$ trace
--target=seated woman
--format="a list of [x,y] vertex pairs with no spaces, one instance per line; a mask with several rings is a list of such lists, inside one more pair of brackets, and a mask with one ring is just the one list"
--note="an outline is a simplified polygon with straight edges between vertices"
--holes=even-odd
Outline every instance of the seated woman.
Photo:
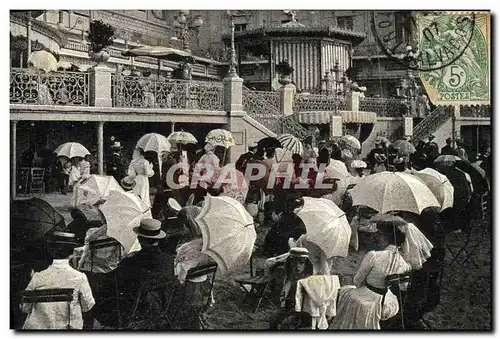
[[339,292],[337,314],[330,325],[329,329],[369,329],[373,330],[380,329],[380,321],[388,319],[396,315],[399,310],[399,304],[397,298],[386,286],[386,277],[393,274],[403,274],[411,271],[411,267],[403,258],[398,249],[405,242],[405,236],[397,226],[406,223],[401,219],[395,217],[393,221],[388,219],[377,222],[378,236],[378,250],[367,252],[354,278],[354,286],[343,286]]
[[[304,248],[291,248],[285,263],[285,277],[281,294],[281,307],[277,314],[270,319],[270,329],[280,329],[291,328],[290,323],[300,321],[302,327],[310,327],[312,322],[311,316],[306,313],[301,313],[297,314],[295,311],[295,298],[297,285],[297,281],[313,275],[313,269],[312,264],[309,259],[309,252]],[[293,320],[289,318],[294,318]]]

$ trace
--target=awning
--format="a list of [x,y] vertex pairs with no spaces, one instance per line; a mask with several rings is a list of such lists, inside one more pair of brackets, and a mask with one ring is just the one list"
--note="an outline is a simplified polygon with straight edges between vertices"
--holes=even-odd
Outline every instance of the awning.
[[[318,125],[323,124],[330,124],[332,114],[335,115],[334,112],[328,111],[310,111],[308,112],[303,112],[297,113],[293,115],[294,120],[302,124]],[[374,123],[377,121],[377,117],[376,113],[370,112],[362,112],[344,111],[339,112],[342,117],[343,123]]]
[[329,124],[330,122],[330,115],[333,115],[333,112],[327,111],[310,111],[308,112],[303,112],[294,114],[294,119],[298,122],[304,124],[311,124],[315,125],[324,124]]
[[360,111],[356,112],[350,111],[342,111],[341,113],[342,115],[343,123],[376,123],[377,119],[377,114],[373,112],[364,112]]

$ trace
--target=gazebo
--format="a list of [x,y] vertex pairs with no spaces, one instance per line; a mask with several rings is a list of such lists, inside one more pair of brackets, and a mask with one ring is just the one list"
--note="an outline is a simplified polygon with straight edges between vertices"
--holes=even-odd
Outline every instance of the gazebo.
[[[321,88],[321,82],[325,75],[330,75],[337,68],[340,75],[352,66],[352,49],[365,39],[365,34],[330,26],[326,27],[306,27],[293,19],[290,22],[277,26],[268,25],[258,28],[235,33],[235,45],[237,54],[238,74],[244,79],[247,86],[260,90],[273,90],[279,88],[276,65],[286,60],[293,69],[291,79],[299,91],[318,92]],[[226,45],[230,45],[230,36],[224,35],[223,40]],[[339,88],[343,85],[338,80]]]

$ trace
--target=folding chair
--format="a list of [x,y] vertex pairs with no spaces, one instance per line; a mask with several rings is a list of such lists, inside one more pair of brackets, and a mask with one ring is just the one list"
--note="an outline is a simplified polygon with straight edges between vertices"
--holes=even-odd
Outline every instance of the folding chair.
[[37,193],[41,194],[45,193],[45,183],[44,181],[45,169],[41,168],[31,168],[30,185],[30,194],[33,195],[33,193]]
[[[201,265],[190,269],[187,273],[185,280],[184,287],[182,295],[182,300],[181,305],[185,305],[187,302],[186,298],[187,286],[191,280],[202,277],[202,276],[211,275],[209,282],[209,286],[207,290],[203,290],[203,287],[200,283],[201,292],[202,292],[200,296],[201,306],[196,308],[196,313],[198,318],[199,324],[202,329],[206,329],[203,319],[204,314],[210,306],[211,302],[213,287],[215,279],[217,268],[218,267],[216,263],[208,263],[210,264]],[[205,303],[203,299],[206,295],[207,300]]]
[[[251,272],[249,277],[242,277],[235,280],[240,286],[245,293],[244,301],[242,302],[246,304],[249,298],[256,299],[256,305],[253,311],[255,313],[257,312],[264,298],[275,308],[277,308],[275,304],[265,295],[270,285],[275,278],[273,275],[269,274],[263,276],[253,275],[253,264],[251,267]],[[276,268],[284,266],[284,261],[276,264]],[[252,263],[252,259],[250,262]]]
[[114,248],[118,251],[117,256],[118,254],[118,258],[120,258],[122,254],[122,247],[120,243],[116,240],[112,238],[106,238],[104,239],[97,240],[91,241],[89,242],[90,258],[90,266],[91,264],[90,272],[93,272],[94,257],[96,250],[108,248]]
[[20,300],[21,304],[26,304],[30,303],[34,304],[39,303],[64,302],[66,302],[68,307],[67,320],[67,328],[70,329],[71,321],[71,303],[73,299],[74,295],[74,289],[66,288],[61,288],[59,289],[48,289],[34,290],[24,291],[20,293]]
[[[391,319],[393,319],[399,316],[401,320],[402,329],[404,329],[403,304],[404,306],[404,295],[401,294],[401,290],[400,285],[404,283],[409,283],[411,279],[410,274],[394,274],[388,275],[385,279],[385,289],[397,290],[395,294],[393,290],[393,294],[397,297],[399,305],[399,312],[394,317],[380,322],[383,323],[390,324],[392,323]],[[385,301],[386,294],[384,294],[381,303],[383,309]]]

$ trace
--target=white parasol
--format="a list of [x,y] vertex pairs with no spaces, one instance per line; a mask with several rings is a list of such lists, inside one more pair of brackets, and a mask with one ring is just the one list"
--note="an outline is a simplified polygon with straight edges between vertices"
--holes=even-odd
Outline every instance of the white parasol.
[[28,63],[32,64],[34,68],[41,70],[45,72],[57,71],[58,65],[57,59],[49,52],[41,50],[42,51],[36,51],[31,53],[28,59]]
[[180,144],[184,145],[189,144],[197,144],[198,142],[197,140],[191,133],[183,131],[174,131],[176,132],[172,132],[167,138],[170,143],[175,144]]
[[77,205],[85,203],[92,205],[99,201],[103,199],[107,199],[109,195],[112,190],[123,192],[122,188],[113,176],[92,175],[91,177],[81,182],[76,188],[76,199],[75,204]]
[[393,211],[406,211],[419,214],[427,207],[440,207],[440,204],[430,189],[419,179],[412,174],[399,172],[383,172],[363,177],[351,191],[354,206],[367,206],[381,213],[385,213]]
[[58,156],[64,156],[69,158],[78,157],[84,158],[86,155],[90,155],[90,153],[84,146],[79,143],[73,142],[69,142],[61,145],[56,148],[54,152]]
[[125,253],[130,253],[137,239],[137,235],[134,233],[133,228],[139,226],[142,219],[147,218],[152,218],[149,207],[136,195],[130,192],[111,191],[107,201],[99,207],[105,217],[107,226],[107,236],[112,237],[122,244],[125,250]]
[[327,199],[321,198],[304,197],[304,204],[297,213],[304,223],[307,230],[307,237],[309,241],[319,246],[328,258],[336,256],[346,257],[348,253],[348,249],[351,236],[351,228],[343,211],[332,201]]
[[248,263],[252,254],[256,237],[256,232],[254,226],[253,219],[241,203],[229,197],[224,196],[220,197],[213,197],[209,195],[205,198],[201,213],[195,219],[201,231],[203,240],[203,253],[208,255],[217,262],[218,266],[223,274],[237,267]]
[[140,147],[145,151],[152,151],[157,153],[160,173],[161,175],[161,170],[162,164],[161,157],[161,153],[170,151],[171,145],[167,138],[162,135],[155,133],[148,133],[141,137],[137,143],[136,147]]
[[426,184],[429,189],[433,192],[441,206],[441,211],[447,208],[453,207],[454,195],[454,188],[446,176],[433,169],[429,168],[424,169],[413,173],[415,175]]

